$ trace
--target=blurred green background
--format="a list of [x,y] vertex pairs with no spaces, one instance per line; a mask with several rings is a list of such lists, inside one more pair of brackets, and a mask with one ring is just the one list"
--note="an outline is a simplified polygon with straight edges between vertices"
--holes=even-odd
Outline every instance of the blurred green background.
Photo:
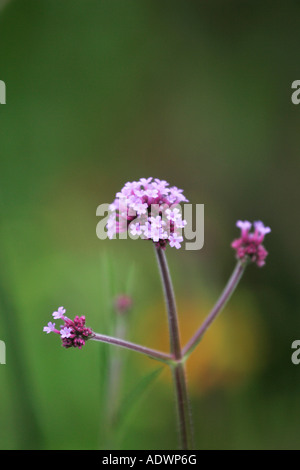
[[[177,434],[173,392],[169,372],[149,359],[91,341],[82,351],[64,349],[55,335],[45,335],[41,329],[51,320],[51,313],[63,304],[69,315],[86,314],[88,326],[101,333],[112,333],[119,321],[112,307],[115,295],[126,292],[134,298],[134,309],[122,319],[128,339],[154,347],[167,348],[166,316],[155,258],[150,244],[131,240],[100,241],[96,236],[96,207],[111,200],[126,182],[153,175],[181,188],[192,203],[205,203],[205,245],[201,251],[166,250],[177,296],[183,341],[187,339],[218,297],[235,264],[231,242],[238,234],[236,219],[262,220],[273,229],[264,243],[270,254],[263,270],[251,265],[226,309],[195,352],[187,366],[197,449],[300,449],[300,368],[291,363],[291,342],[300,338],[298,217],[299,181],[300,108],[291,103],[291,83],[300,78],[299,24],[300,4],[296,1],[216,1],[206,2],[158,0],[13,0],[0,3],[0,77],[7,85],[7,105],[0,105],[0,194],[1,200],[0,339],[6,342],[6,365],[0,365],[0,449],[177,449]],[[121,408],[122,420],[112,419],[108,409],[112,408],[109,375],[113,363],[120,372],[114,400]]]

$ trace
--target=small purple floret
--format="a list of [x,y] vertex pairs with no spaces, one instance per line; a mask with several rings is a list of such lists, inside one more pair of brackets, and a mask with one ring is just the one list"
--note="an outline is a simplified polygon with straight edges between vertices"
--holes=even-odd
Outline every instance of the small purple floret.
[[51,332],[55,332],[55,323],[49,322],[48,321],[48,325],[43,328],[43,331],[47,333],[48,335]]
[[64,319],[64,315],[66,311],[66,310],[63,306],[59,307],[57,311],[53,312],[53,314],[52,315],[54,319]]

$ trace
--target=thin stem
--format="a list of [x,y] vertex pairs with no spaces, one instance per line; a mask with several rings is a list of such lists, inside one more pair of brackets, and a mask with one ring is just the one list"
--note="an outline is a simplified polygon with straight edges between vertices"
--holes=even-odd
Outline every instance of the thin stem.
[[193,435],[191,417],[190,406],[188,396],[187,384],[186,380],[184,364],[181,361],[174,366],[172,368],[173,379],[176,396],[180,430],[181,444],[182,450],[193,450]]
[[174,361],[174,357],[168,354],[149,348],[121,339],[93,332],[93,335],[89,338],[93,340],[111,344],[131,350],[145,355],[153,359],[155,359],[161,362],[172,364]]
[[191,419],[185,373],[181,348],[177,312],[174,292],[167,262],[164,251],[159,247],[155,249],[162,281],[164,291],[167,310],[169,327],[170,343],[171,354],[175,357],[176,360],[171,367],[173,375],[173,381],[175,390],[180,432],[181,446],[183,450],[191,450],[193,447],[193,439]]
[[[106,448],[117,449],[117,438],[115,433],[117,421],[117,416],[119,404],[119,398],[124,366],[123,356],[121,348],[113,348],[109,357],[108,377],[106,395],[105,416],[106,419],[105,424]],[[127,315],[116,313],[116,319],[114,336],[124,340],[126,336],[126,327]]]
[[182,356],[181,351],[180,339],[176,305],[174,292],[172,283],[169,271],[167,262],[164,251],[160,248],[155,248],[163,286],[164,290],[166,304],[168,316],[169,328],[170,344],[171,354],[173,354],[175,358],[180,360]]
[[202,337],[210,325],[215,320],[217,316],[225,306],[238,284],[245,270],[246,265],[238,261],[232,274],[227,284],[218,300],[209,314],[202,324],[196,332],[183,349],[183,355],[185,359],[189,356],[199,343]]
[[[108,426],[111,431],[113,429],[116,412],[118,406],[120,387],[121,380],[122,374],[122,366],[123,362],[121,358],[123,353],[118,348],[114,348],[113,347],[114,351],[110,358],[109,374],[108,381],[107,407]],[[126,336],[126,330],[125,326],[124,317],[120,315],[117,315],[115,330],[114,335],[123,340]]]

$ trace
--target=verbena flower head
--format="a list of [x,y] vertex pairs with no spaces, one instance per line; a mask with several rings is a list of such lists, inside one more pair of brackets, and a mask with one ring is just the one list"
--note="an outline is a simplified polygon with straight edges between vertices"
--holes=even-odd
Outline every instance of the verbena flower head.
[[93,334],[92,330],[85,326],[85,316],[76,316],[74,320],[70,320],[67,316],[64,315],[66,311],[63,307],[59,307],[52,315],[54,319],[60,319],[64,321],[64,324],[60,325],[60,330],[55,328],[55,323],[50,322],[42,329],[48,334],[52,332],[60,335],[62,342],[62,346],[66,348],[75,347],[81,349],[85,344],[86,340],[88,340]]
[[186,225],[186,221],[182,219],[181,210],[179,204],[188,201],[183,194],[183,190],[173,186],[172,188],[165,180],[149,178],[141,178],[139,181],[127,182],[120,192],[117,193],[114,201],[110,206],[111,213],[110,213],[107,224],[107,232],[110,239],[114,238],[117,233],[123,233],[129,231],[130,236],[153,241],[158,246],[164,249],[169,243],[171,247],[180,248],[183,238],[181,235],[182,229]]
[[244,221],[238,220],[236,226],[241,229],[241,234],[240,238],[234,240],[231,245],[236,251],[236,257],[242,261],[245,262],[249,261],[257,264],[257,266],[262,267],[265,263],[265,258],[267,257],[268,253],[264,246],[261,244],[264,240],[265,235],[271,232],[270,227],[265,227],[261,221],[257,221],[253,223],[254,227],[254,231],[251,234],[250,231],[252,224],[248,221]]
[[115,309],[117,313],[122,314],[128,313],[131,309],[133,304],[133,302],[132,298],[128,295],[124,294],[120,294],[115,298],[114,305]]

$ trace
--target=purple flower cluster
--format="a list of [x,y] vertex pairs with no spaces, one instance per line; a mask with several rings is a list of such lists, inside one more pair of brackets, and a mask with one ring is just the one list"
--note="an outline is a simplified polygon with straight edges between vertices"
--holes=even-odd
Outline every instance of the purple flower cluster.
[[232,242],[231,246],[235,249],[237,258],[244,262],[248,261],[255,262],[257,266],[262,267],[265,263],[265,258],[267,257],[268,253],[262,243],[266,234],[267,234],[271,231],[270,227],[265,227],[261,221],[257,221],[253,223],[254,227],[254,233],[249,233],[252,225],[249,221],[244,221],[238,220],[236,226],[241,229],[241,234],[240,238],[236,239]]
[[74,320],[70,320],[65,314],[66,310],[62,307],[59,307],[52,315],[54,319],[60,319],[64,321],[64,324],[60,326],[60,330],[55,329],[55,323],[50,322],[43,329],[47,334],[53,332],[60,335],[62,342],[62,346],[66,348],[75,347],[81,349],[85,344],[86,340],[90,338],[93,334],[92,330],[85,326],[85,316],[75,316]]
[[115,298],[114,305],[115,309],[117,313],[122,314],[128,313],[131,309],[133,304],[132,298],[129,296],[125,294],[120,294]]
[[174,186],[170,187],[166,181],[150,177],[146,179],[142,177],[139,181],[127,182],[120,192],[117,193],[115,200],[110,206],[110,213],[107,224],[107,234],[110,239],[114,238],[117,233],[123,233],[129,231],[131,237],[139,237],[142,239],[151,240],[158,246],[165,249],[168,243],[171,247],[180,248],[183,238],[181,233],[186,223],[182,218],[181,210],[179,204],[188,201],[183,194],[183,190]]

